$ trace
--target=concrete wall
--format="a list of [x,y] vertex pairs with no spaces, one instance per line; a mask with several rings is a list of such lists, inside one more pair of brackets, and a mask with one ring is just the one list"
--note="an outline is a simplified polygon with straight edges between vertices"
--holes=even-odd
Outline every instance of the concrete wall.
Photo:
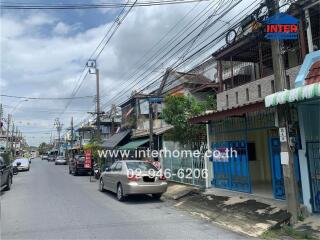
[[[272,89],[272,85],[271,81],[274,80],[274,74],[269,76],[256,80],[223,92],[217,94],[217,110],[221,110],[228,109],[239,106],[258,101],[262,101],[268,95],[273,93]],[[298,66],[293,68],[286,70],[286,74],[290,77],[290,86],[293,87],[295,86],[295,79],[301,66]],[[258,85],[262,86],[261,87],[261,97],[258,96]],[[246,95],[246,88],[249,92],[249,100],[247,100]],[[238,102],[237,104],[236,97],[236,92],[238,95]],[[227,94],[228,96],[228,105],[227,102]]]

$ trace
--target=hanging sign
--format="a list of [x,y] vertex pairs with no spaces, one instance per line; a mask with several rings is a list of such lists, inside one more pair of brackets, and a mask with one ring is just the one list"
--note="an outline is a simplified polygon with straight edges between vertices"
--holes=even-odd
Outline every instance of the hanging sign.
[[84,151],[85,155],[84,168],[91,168],[92,166],[92,153],[91,149],[88,149]]

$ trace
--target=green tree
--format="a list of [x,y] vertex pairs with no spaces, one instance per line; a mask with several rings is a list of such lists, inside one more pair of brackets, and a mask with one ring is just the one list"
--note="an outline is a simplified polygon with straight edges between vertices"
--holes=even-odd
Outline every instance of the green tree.
[[42,142],[39,146],[38,148],[39,154],[44,154],[48,152],[46,151],[48,151],[50,146],[46,143],[44,142]]
[[167,96],[164,102],[165,106],[162,112],[162,118],[170,125],[174,126],[174,130],[171,132],[171,136],[174,141],[177,141],[183,144],[192,145],[197,142],[199,142],[201,138],[205,133],[205,125],[193,125],[189,123],[189,118],[196,116],[202,113],[206,110],[207,106],[206,102],[197,101],[194,97],[190,96]]

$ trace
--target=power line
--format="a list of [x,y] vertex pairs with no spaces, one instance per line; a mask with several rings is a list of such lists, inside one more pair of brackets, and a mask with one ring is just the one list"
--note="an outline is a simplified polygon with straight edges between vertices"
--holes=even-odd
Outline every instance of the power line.
[[[132,87],[132,88],[136,86],[144,80],[149,76],[150,76],[152,72],[147,74],[148,75],[142,76],[155,66],[158,66],[155,64],[159,64],[160,61],[167,61],[167,62],[174,57],[192,42],[194,38],[196,38],[199,36],[195,36],[181,46],[178,50],[174,51],[176,47],[177,47],[186,39],[184,38],[181,40],[170,49],[170,50],[163,54],[161,58],[156,62],[150,66],[149,67],[145,72],[138,77],[139,81],[135,84]],[[218,19],[224,16],[224,14],[228,12],[243,0],[239,0],[231,6],[228,6],[225,8],[224,12],[221,13],[220,17],[204,29],[201,30],[202,34],[211,28],[216,23]],[[208,21],[206,19],[203,21],[194,28],[187,34],[190,35],[193,33],[204,24]],[[120,96],[117,94],[116,99]],[[172,52],[174,52],[170,55],[168,55]],[[139,77],[143,77],[140,80]],[[163,75],[164,74],[160,75],[163,76]]]
[[0,96],[2,97],[15,98],[19,99],[36,100],[63,100],[76,99],[80,99],[91,98],[95,96],[87,96],[71,97],[55,97],[57,98],[51,97],[29,97],[19,96],[11,95],[1,94]]
[[[162,38],[149,49],[146,52],[138,61],[137,64],[140,64],[139,65],[135,71],[129,76],[128,75],[128,79],[132,79],[134,77],[138,74],[140,70],[144,69],[145,66],[153,62],[154,59],[159,56],[159,55],[166,47],[171,46],[172,43],[182,35],[181,33],[185,32],[187,28],[191,28],[195,23],[199,21],[201,17],[211,10],[210,9],[214,6],[209,6],[213,4],[213,2],[209,2],[209,4],[205,6],[206,7],[202,10],[190,21],[166,43],[156,51],[150,56],[146,58],[149,53],[149,56],[151,52],[174,30],[190,13],[194,11],[195,7],[196,7],[201,3],[199,2],[195,6],[188,11],[177,23],[162,36]],[[118,91],[117,94],[121,94],[124,90],[130,86],[136,81],[139,79],[137,78],[127,84],[126,84],[122,87],[122,91]],[[140,65],[141,60],[145,61],[141,64]],[[194,22],[193,21],[198,18],[198,20]],[[121,79],[125,76],[121,76],[120,79]]]
[[133,3],[115,3],[83,4],[84,3],[77,4],[51,4],[45,3],[47,4],[35,3],[16,3],[0,2],[0,9],[15,10],[23,9],[26,10],[36,10],[34,9],[43,10],[66,10],[89,9],[98,9],[105,8],[103,9],[112,8],[119,8],[140,7],[157,6],[161,5],[184,4],[197,2],[210,1],[208,0],[166,0],[162,1],[150,1],[138,2],[137,4]]
[[[102,46],[98,53],[95,57],[96,60],[100,55],[119,27],[124,20],[132,9],[135,3],[136,5],[137,1],[138,0],[135,0],[135,2],[133,4],[125,14],[123,17],[122,15],[125,9],[125,7],[124,6],[121,12],[120,12],[112,25],[104,36],[87,61],[88,62],[95,55],[96,51],[98,51],[99,46]],[[83,83],[85,78],[88,74],[89,73],[86,66],[85,64],[82,74],[84,72],[86,73],[82,79],[80,74],[80,77],[77,82],[80,82],[77,88],[75,88],[72,94],[72,98],[73,97],[76,95]],[[66,106],[64,111],[60,114],[60,118],[62,116],[72,102],[72,99],[71,99]],[[112,30],[111,36],[110,34],[106,42],[103,44],[108,35]],[[126,2],[129,3],[129,0]]]
[[[171,66],[172,69],[176,68],[180,66],[188,61],[190,61],[193,57],[202,52],[206,52],[207,50],[210,46],[218,41],[221,41],[226,33],[227,33],[229,29],[234,28],[240,26],[240,21],[234,25],[220,34],[220,35],[212,40],[211,39],[209,43],[207,43],[195,52],[193,53],[187,58],[182,62],[176,65],[174,68]],[[163,73],[161,76],[157,78],[141,90],[138,90],[141,92],[147,88],[151,85],[159,81],[164,75]],[[238,15],[234,17],[231,19],[234,20]],[[198,46],[204,42],[204,41],[197,45]],[[242,19],[243,19],[247,16],[243,16]],[[166,85],[171,85],[172,83],[168,84]],[[181,77],[184,75],[180,76]],[[258,3],[257,5],[259,5]]]
[[[184,37],[177,42],[171,49],[163,53],[162,51],[166,46],[163,47],[158,51],[150,58],[148,58],[146,62],[147,64],[151,62],[152,64],[148,66],[146,70],[142,73],[137,76],[129,85],[129,86],[133,84],[131,83],[136,83],[130,88],[132,88],[136,86],[148,77],[151,74],[147,74],[150,69],[155,69],[159,67],[158,63],[168,61],[168,54],[171,52],[182,43],[193,33],[207,21],[207,19],[206,19],[200,23],[190,31],[191,32],[186,33],[186,37]],[[196,23],[201,19],[197,19],[194,23],[191,22],[198,17],[197,15],[197,17],[192,19],[190,23],[187,23],[185,27],[172,38],[169,42],[169,47],[173,45],[172,44],[176,40],[177,40],[188,30]],[[122,90],[117,92],[116,96],[108,100],[110,101],[114,100],[116,98],[124,92],[127,92],[127,86],[125,86]],[[209,4],[204,10],[208,10],[204,13],[204,15],[214,7],[214,6],[209,7],[208,9]],[[191,42],[189,40],[186,44],[172,55],[169,57],[173,56],[189,43]],[[219,6],[220,1],[217,3]],[[160,58],[158,54],[158,53],[160,53]],[[156,56],[155,58],[153,57]],[[150,72],[152,73],[153,71]]]

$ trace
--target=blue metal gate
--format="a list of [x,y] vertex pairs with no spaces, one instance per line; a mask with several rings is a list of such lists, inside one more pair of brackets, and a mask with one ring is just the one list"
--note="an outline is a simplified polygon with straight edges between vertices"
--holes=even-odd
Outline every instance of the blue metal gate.
[[280,142],[279,138],[270,138],[269,141],[269,154],[270,158],[272,175],[272,179],[273,193],[275,198],[278,199],[285,199],[285,192],[283,174],[280,156]]
[[310,177],[311,193],[312,197],[311,201],[314,213],[315,212],[320,212],[320,142],[307,142],[307,154],[309,169]]
[[[269,153],[271,165],[272,177],[273,193],[275,198],[278,199],[285,199],[285,189],[284,184],[283,173],[280,156],[281,147],[279,138],[269,138]],[[300,168],[298,155],[297,151],[294,155],[294,164],[295,174],[299,190],[300,201],[302,201],[302,194],[301,181]]]
[[[225,142],[212,144],[212,149],[222,151],[219,149],[229,149],[229,156],[225,160],[221,160],[221,161],[213,159],[213,172],[214,176],[212,184],[218,188],[223,188],[238,191],[251,193],[251,181],[249,172],[247,141],[229,141]],[[235,151],[232,155],[231,151]]]

